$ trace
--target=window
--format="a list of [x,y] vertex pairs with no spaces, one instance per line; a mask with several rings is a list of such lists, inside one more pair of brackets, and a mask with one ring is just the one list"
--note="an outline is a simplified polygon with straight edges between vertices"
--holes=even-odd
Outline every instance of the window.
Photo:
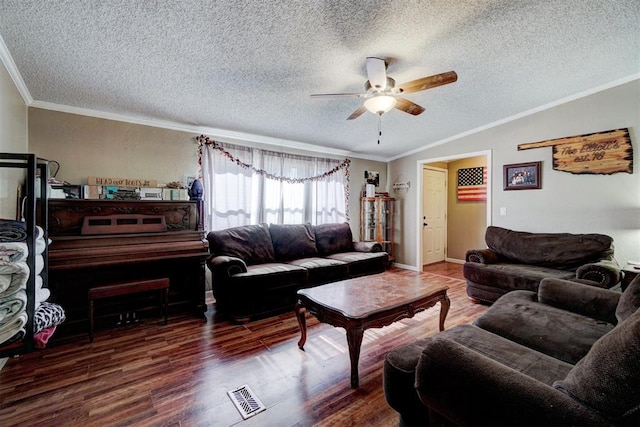
[[349,160],[339,160],[296,155],[215,142],[200,136],[200,155],[204,192],[204,224],[206,230],[217,230],[241,225],[263,223],[289,224],[302,223],[316,224],[346,221],[348,208]]

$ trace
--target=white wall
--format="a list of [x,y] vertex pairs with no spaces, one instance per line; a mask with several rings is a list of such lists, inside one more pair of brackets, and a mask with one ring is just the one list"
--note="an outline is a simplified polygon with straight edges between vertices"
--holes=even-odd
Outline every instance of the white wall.
[[[0,152],[19,153],[25,153],[28,149],[27,120],[27,106],[20,94],[3,63],[0,61]],[[14,219],[16,215],[16,191],[19,180],[25,174],[16,170],[0,168],[0,218]]]
[[[616,249],[615,256],[620,263],[640,258],[640,178],[637,164],[640,117],[640,79],[630,82],[455,140],[390,162],[387,173],[392,177],[402,172],[411,182],[416,182],[417,161],[438,158],[484,150],[492,150],[490,186],[492,190],[491,224],[517,230],[539,232],[601,233],[613,236]],[[518,151],[519,144],[604,131],[628,127],[634,152],[634,174],[620,173],[609,175],[578,175],[552,170],[552,147]],[[417,267],[416,247],[418,234],[416,212],[417,194],[413,185],[405,197],[401,221],[403,226],[397,233],[400,250],[395,254],[399,263]],[[531,161],[542,161],[542,190],[503,191],[502,175],[503,165]],[[507,216],[499,216],[500,206],[507,209]]]

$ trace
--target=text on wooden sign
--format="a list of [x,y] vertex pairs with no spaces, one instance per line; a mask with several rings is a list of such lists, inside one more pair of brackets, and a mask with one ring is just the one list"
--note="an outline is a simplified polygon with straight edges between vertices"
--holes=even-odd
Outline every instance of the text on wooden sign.
[[523,144],[518,145],[518,150],[522,150],[553,146],[553,169],[576,174],[611,174],[620,172],[633,173],[633,150],[629,135],[628,127],[609,131]]

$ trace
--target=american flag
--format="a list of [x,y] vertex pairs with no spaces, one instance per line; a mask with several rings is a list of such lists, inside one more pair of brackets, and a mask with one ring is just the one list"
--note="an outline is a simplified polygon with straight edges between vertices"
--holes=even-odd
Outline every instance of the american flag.
[[487,189],[487,167],[475,167],[473,168],[464,168],[458,170],[458,187],[457,189],[459,201],[486,201]]

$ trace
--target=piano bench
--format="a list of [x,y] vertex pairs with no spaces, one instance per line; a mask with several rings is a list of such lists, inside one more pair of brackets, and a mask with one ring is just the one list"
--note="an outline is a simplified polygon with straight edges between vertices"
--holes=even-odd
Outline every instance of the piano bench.
[[94,301],[100,299],[137,293],[158,290],[161,298],[161,307],[164,318],[164,325],[168,323],[167,313],[168,309],[169,278],[162,278],[160,279],[155,279],[121,283],[114,284],[90,288],[88,292],[89,310],[89,336],[90,342],[93,342],[94,322]]

